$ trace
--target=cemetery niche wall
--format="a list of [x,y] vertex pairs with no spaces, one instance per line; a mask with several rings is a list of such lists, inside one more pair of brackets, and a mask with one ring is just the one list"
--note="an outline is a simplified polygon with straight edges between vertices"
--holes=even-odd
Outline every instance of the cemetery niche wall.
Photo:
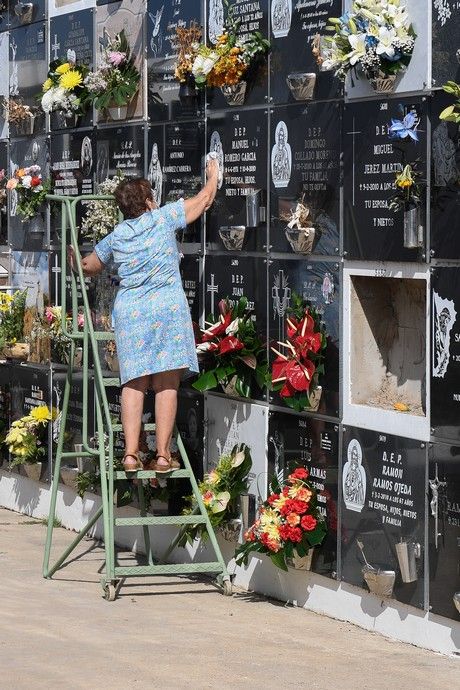
[[[257,30],[271,42],[270,51],[235,89],[191,89],[174,78],[178,47],[176,30],[197,22],[209,47],[216,46],[228,14],[224,0],[57,0],[33,3],[33,14],[22,18],[10,8],[0,13],[1,96],[23,102],[35,113],[25,124],[9,123],[0,108],[0,168],[9,176],[18,168],[38,163],[56,195],[90,194],[115,177],[147,177],[159,205],[197,194],[204,182],[206,153],[215,152],[222,170],[215,202],[206,216],[179,232],[180,272],[193,321],[203,327],[206,318],[218,315],[220,300],[246,298],[271,371],[276,350],[287,339],[287,321],[297,293],[317,314],[326,338],[318,407],[294,410],[278,392],[265,385],[245,399],[229,388],[200,393],[189,379],[180,389],[178,425],[197,476],[213,469],[221,454],[242,441],[250,445],[254,463],[250,475],[248,519],[256,519],[258,503],[266,498],[271,477],[283,479],[296,463],[307,468],[329,531],[323,545],[315,549],[312,572],[376,593],[387,604],[399,602],[459,621],[453,597],[460,591],[458,464],[460,440],[460,360],[459,123],[440,119],[441,112],[456,100],[440,88],[448,80],[460,80],[458,56],[459,3],[409,0],[407,6],[417,34],[413,57],[391,94],[376,93],[365,76],[343,83],[330,71],[319,66],[312,52],[312,41],[324,51],[328,17],[341,15],[351,2],[296,2],[292,0],[231,0],[242,38]],[[0,204],[0,290],[27,289],[27,320],[43,319],[47,306],[60,306],[61,232],[57,213],[46,206],[32,221],[21,220],[14,195]],[[55,112],[46,117],[38,102],[50,61],[73,54],[90,69],[97,69],[109,40],[124,29],[140,75],[138,91],[121,114],[89,107],[85,115],[69,120]],[[66,367],[51,344],[37,343],[30,362],[0,362],[0,439],[10,422],[41,401],[60,408]],[[96,327],[109,331],[118,278],[114,265],[84,283]],[[77,377],[72,393],[68,448],[81,444],[81,376],[77,354]],[[420,188],[416,203],[394,207],[398,178],[409,165]],[[90,473],[86,487],[97,491],[94,465],[71,461],[60,480],[74,490],[81,474]],[[49,482],[60,418],[54,423],[39,481]],[[113,340],[99,347],[103,368],[118,371]],[[79,239],[83,253],[92,249],[92,234],[81,229],[87,206],[78,208]],[[120,392],[109,392],[112,415],[120,415]],[[87,434],[94,434],[94,398],[90,395]],[[10,458],[2,445],[0,477],[8,474]],[[170,511],[182,504],[180,491],[169,498]],[[149,395],[144,414],[153,420],[153,401]],[[154,437],[143,438],[143,444],[154,449]],[[123,437],[119,434],[116,450],[123,452]],[[70,280],[65,299],[70,310]],[[165,512],[167,502],[154,508]]]

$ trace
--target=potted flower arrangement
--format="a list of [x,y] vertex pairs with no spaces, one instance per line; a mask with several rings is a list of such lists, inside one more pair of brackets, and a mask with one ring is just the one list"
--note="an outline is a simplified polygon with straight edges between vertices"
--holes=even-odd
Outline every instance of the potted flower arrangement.
[[[85,216],[81,224],[81,231],[83,236],[89,239],[95,244],[113,230],[115,225],[119,222],[119,212],[115,201],[107,200],[92,200],[87,202],[85,209]],[[124,176],[121,171],[117,171],[117,174],[112,178],[108,178],[99,184],[96,192],[101,195],[112,195]]]
[[12,296],[4,292],[0,292],[0,351],[3,356],[8,359],[23,361],[27,360],[30,350],[29,345],[23,341],[24,331],[24,321],[27,290],[22,291],[16,291]]
[[403,211],[404,215],[404,247],[410,249],[417,248],[423,246],[423,226],[420,219],[421,205],[422,200],[421,193],[421,174],[417,169],[418,161],[406,164],[401,171],[396,174],[395,181],[396,192],[392,196],[389,201],[389,208],[395,212]]
[[281,219],[287,222],[287,226],[285,233],[287,239],[293,251],[300,254],[306,255],[310,254],[312,250],[316,232],[313,223],[311,210],[304,202],[303,197],[296,205],[295,209],[287,213],[281,215]]
[[317,506],[317,491],[308,481],[309,471],[303,467],[297,467],[282,485],[275,476],[270,485],[271,494],[259,509],[259,517],[244,535],[245,541],[236,551],[235,563],[247,565],[251,552],[268,554],[274,565],[287,572],[289,566],[299,569],[310,570],[313,548],[321,544],[327,534],[327,526]]
[[[62,306],[47,306],[44,313],[44,317],[51,340],[51,349],[52,359],[63,364],[69,364],[71,340],[64,334],[62,326]],[[74,367],[79,367],[82,363],[82,348],[79,347],[75,349]],[[84,314],[79,311],[76,318],[78,330],[82,330],[84,326]],[[65,318],[68,330],[72,330],[73,317],[72,314],[66,314]]]
[[288,311],[289,315],[286,320],[287,330],[287,342],[277,342],[284,352],[272,347],[271,349],[277,356],[272,365],[271,381],[273,390],[278,391],[283,401],[291,408],[299,412],[307,410],[315,412],[318,408],[321,400],[322,388],[319,384],[319,376],[324,373],[324,356],[327,345],[327,337],[319,313],[297,294],[293,293],[292,298],[292,305]]
[[34,131],[34,126],[37,112],[36,108],[24,104],[20,98],[15,98],[11,97],[7,99],[3,98],[3,112],[5,120],[9,123],[10,127],[14,128],[16,135],[32,135]]
[[[23,222],[32,220],[41,214],[41,209],[50,190],[50,184],[49,180],[43,180],[40,166],[35,164],[31,166],[22,168],[17,168],[12,177],[6,182],[6,188],[10,193],[15,195],[16,203],[16,212],[21,218]],[[32,227],[32,231],[37,232],[44,232],[43,223],[39,229]]]
[[84,83],[89,92],[89,97],[97,110],[107,111],[112,120],[118,120],[126,118],[129,105],[138,91],[140,80],[140,73],[135,64],[125,32],[123,30],[112,39],[109,39],[97,70],[89,73],[85,78]]
[[404,0],[354,0],[350,11],[346,12],[339,18],[329,18],[330,28],[334,33],[329,38],[330,55],[322,64],[322,69],[335,69],[335,75],[344,81],[348,73],[363,74],[369,79],[375,91],[379,93],[387,93],[394,90],[396,76],[406,69],[411,59],[414,48],[416,36]]
[[[251,454],[247,445],[233,446],[232,451],[221,456],[215,468],[205,475],[203,480],[199,484],[199,489],[211,522],[212,526],[220,531],[227,540],[232,541],[238,538],[242,522],[240,516],[241,512],[239,502],[240,496],[248,492],[248,476],[252,466]],[[191,543],[198,537],[207,538],[206,526],[202,524],[185,525],[181,533],[180,544],[184,545],[187,541]],[[184,515],[194,514],[198,509],[195,496],[187,497],[188,506],[183,511]]]
[[23,465],[27,475],[32,479],[39,480],[42,472],[42,461],[46,456],[47,434],[48,423],[54,418],[47,405],[42,405],[32,409],[30,413],[13,422],[10,427],[5,438],[5,443],[12,457],[11,466]]
[[78,117],[85,113],[90,102],[88,89],[84,81],[89,71],[85,65],[77,65],[75,55],[72,51],[68,51],[67,59],[60,59],[54,60],[50,63],[47,77],[42,87],[43,94],[39,97],[42,110],[46,113],[56,112],[62,115],[63,124],[75,124]]
[[267,384],[268,368],[265,344],[256,332],[246,298],[242,297],[234,306],[228,298],[219,302],[219,315],[217,319],[213,315],[209,317],[206,330],[202,331],[197,344],[197,354],[205,361],[205,370],[192,385],[199,391],[211,390],[219,387],[227,394],[250,398],[255,383],[261,389]]
[[270,48],[270,42],[259,32],[253,32],[243,36],[238,35],[240,21],[234,17],[234,5],[228,6],[227,2],[228,9],[223,32],[217,39],[217,44],[211,48],[199,40],[197,34],[197,27],[194,22],[189,29],[182,29],[178,31],[179,56],[175,72],[176,79],[180,82],[186,83],[192,76],[197,88],[212,87],[220,87],[229,105],[242,105],[245,99],[247,84],[247,78],[252,70],[256,68],[258,63],[268,52]]

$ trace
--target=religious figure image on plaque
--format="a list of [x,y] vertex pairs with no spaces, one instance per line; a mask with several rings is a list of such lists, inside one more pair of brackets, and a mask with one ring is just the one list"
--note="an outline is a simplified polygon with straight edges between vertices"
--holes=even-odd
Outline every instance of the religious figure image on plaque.
[[108,141],[98,141],[97,148],[96,180],[98,184],[104,182],[109,176],[109,145]]
[[93,156],[91,139],[87,136],[85,136],[82,141],[81,150],[80,162],[82,174],[85,178],[91,174],[93,163]]
[[445,377],[450,360],[450,337],[451,331],[456,321],[457,314],[453,300],[444,299],[437,293],[433,291],[433,335],[434,339],[433,346],[433,377],[440,378]]
[[9,96],[19,96],[19,90],[18,65],[16,59],[17,47],[18,47],[15,39],[14,34],[11,36],[10,43],[11,56],[10,61],[10,77]]
[[208,32],[209,40],[215,45],[219,36],[223,33],[224,27],[224,13],[223,0],[209,0],[208,21]]
[[153,25],[151,34],[150,39],[150,47],[152,52],[152,56],[155,58],[161,53],[163,45],[163,35],[160,29],[161,21],[164,9],[164,3],[155,13],[149,12],[148,13]]
[[216,153],[219,166],[218,189],[221,189],[223,183],[224,175],[224,153],[221,139],[219,134],[216,130],[211,134],[210,145],[210,152]]
[[284,188],[288,186],[291,177],[292,163],[292,155],[291,148],[288,142],[288,130],[285,121],[280,121],[277,126],[275,132],[275,143],[272,149],[271,158],[271,170],[273,183],[276,188]]
[[346,508],[351,511],[360,512],[364,509],[366,494],[366,474],[362,464],[362,449],[360,444],[357,439],[352,439],[348,446],[347,455],[348,459],[343,468],[343,474],[342,478],[343,488],[343,495]]
[[161,204],[163,185],[163,174],[159,158],[158,143],[153,143],[152,147],[149,167],[148,172],[148,179],[152,186],[154,200],[159,207]]
[[325,304],[328,305],[332,303],[335,290],[334,279],[331,273],[326,272],[323,279],[322,286],[322,294]]
[[444,121],[439,123],[433,132],[432,141],[432,156],[434,176],[434,183],[435,187],[446,187],[458,180],[459,174],[456,158],[456,147],[449,135],[447,122]]
[[277,38],[282,38],[287,36],[290,29],[292,17],[292,0],[272,0],[271,11],[271,23],[273,35]]

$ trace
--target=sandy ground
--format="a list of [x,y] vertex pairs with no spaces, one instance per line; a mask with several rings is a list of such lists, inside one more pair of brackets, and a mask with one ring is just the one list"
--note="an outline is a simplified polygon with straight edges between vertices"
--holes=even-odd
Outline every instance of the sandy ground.
[[[83,541],[71,562],[50,581],[40,577],[45,529],[39,522],[0,508],[0,690],[60,689],[71,690],[137,690],[263,689],[294,688],[356,690],[366,689],[429,690],[460,688],[460,660],[446,658],[386,639],[350,625],[244,593],[224,598],[208,581],[177,577],[146,580],[129,580],[121,590],[119,599],[111,604],[102,599],[99,582],[103,561],[103,551],[98,543],[88,540]],[[74,535],[62,528],[55,531],[55,547],[61,551]]]

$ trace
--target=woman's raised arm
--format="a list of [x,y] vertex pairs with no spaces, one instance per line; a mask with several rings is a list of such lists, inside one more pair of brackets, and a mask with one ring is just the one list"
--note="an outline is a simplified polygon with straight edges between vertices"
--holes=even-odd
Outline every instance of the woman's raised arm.
[[206,184],[200,192],[195,196],[184,201],[186,221],[188,225],[196,220],[205,212],[209,209],[213,202],[217,191],[218,178],[219,172],[219,166],[217,160],[211,159],[208,163],[206,169],[207,180]]

